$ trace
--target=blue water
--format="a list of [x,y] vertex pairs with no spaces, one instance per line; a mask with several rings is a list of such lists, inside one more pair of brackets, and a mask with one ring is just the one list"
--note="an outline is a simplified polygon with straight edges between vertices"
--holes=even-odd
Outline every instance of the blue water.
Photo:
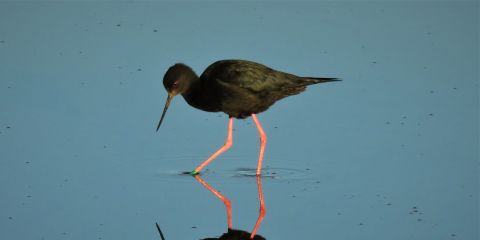
[[[268,136],[265,160],[265,176],[262,181],[267,213],[258,233],[268,239],[311,239],[474,240],[479,239],[479,6],[478,2],[411,2],[234,3],[76,2],[0,2],[0,239],[160,239],[154,224],[159,223],[167,239],[196,239],[219,236],[228,230],[224,205],[193,178],[178,173],[192,170],[222,144],[226,136],[227,118],[223,113],[207,113],[192,108],[180,97],[174,99],[159,132],[154,132],[166,98],[161,78],[168,67],[177,62],[187,63],[199,74],[211,63],[220,59],[237,58],[257,61],[276,69],[304,76],[340,77],[344,81],[312,86],[304,93],[280,101],[259,117]],[[201,177],[232,201],[233,228],[251,231],[258,215],[257,184],[252,175],[258,152],[258,135],[253,122],[249,119],[234,121],[234,146],[208,167]]]

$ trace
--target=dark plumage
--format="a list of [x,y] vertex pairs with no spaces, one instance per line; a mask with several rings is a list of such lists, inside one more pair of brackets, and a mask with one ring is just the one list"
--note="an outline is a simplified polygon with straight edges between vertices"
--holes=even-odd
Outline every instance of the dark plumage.
[[297,94],[305,90],[308,85],[326,82],[338,81],[337,78],[300,77],[295,75],[275,70],[264,65],[250,61],[242,60],[221,60],[212,64],[198,77],[192,69],[185,64],[179,63],[171,66],[165,74],[163,82],[166,89],[169,93],[169,98],[181,93],[189,105],[202,110],[210,112],[224,112],[231,117],[240,118],[244,118],[248,117],[252,114],[260,113],[266,110],[277,101],[285,97]]

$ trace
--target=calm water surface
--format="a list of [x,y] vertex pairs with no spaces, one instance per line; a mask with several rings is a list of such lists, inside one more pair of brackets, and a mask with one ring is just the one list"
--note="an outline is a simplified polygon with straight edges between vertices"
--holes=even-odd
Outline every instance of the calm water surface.
[[[416,2],[393,3],[367,2],[319,3],[162,3],[0,2],[0,239],[160,239],[154,223],[159,223],[168,240],[217,237],[227,231],[227,218],[224,204],[194,178],[179,173],[192,170],[222,144],[226,135],[227,117],[220,113],[207,113],[190,108],[181,97],[174,100],[159,132],[154,131],[166,97],[161,80],[166,69],[175,62],[187,63],[198,73],[215,60],[233,58],[254,60],[280,70],[307,76],[340,77],[342,82],[311,86],[305,93],[282,100],[259,117],[268,136],[265,176],[261,179],[267,213],[258,233],[268,239],[306,239],[479,240],[479,47],[479,2]],[[209,166],[201,177],[232,202],[232,227],[250,232],[258,218],[259,202],[256,178],[252,176],[258,153],[258,136],[254,124],[249,119],[234,121],[234,147]]]

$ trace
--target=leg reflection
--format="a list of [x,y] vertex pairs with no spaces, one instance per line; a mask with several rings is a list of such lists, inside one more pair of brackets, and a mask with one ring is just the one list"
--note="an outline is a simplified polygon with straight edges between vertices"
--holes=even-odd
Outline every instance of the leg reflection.
[[252,230],[250,238],[253,239],[261,224],[266,213],[265,205],[264,201],[263,192],[262,186],[261,179],[260,175],[256,175],[257,184],[258,190],[259,203],[260,203],[259,215],[257,219],[256,223],[253,230]]
[[231,202],[228,198],[224,196],[219,192],[202,179],[199,175],[194,175],[195,179],[201,183],[201,184],[211,192],[218,198],[223,202],[226,208],[227,213],[227,217],[228,229],[232,229],[231,209]]
[[[266,212],[263,194],[261,179],[260,175],[256,175],[256,179],[258,190],[258,194],[260,206],[259,213],[257,220],[253,229],[251,233],[245,232],[247,231],[237,230],[233,229],[231,211],[231,201],[210,185],[198,175],[194,175],[195,179],[203,185],[207,189],[223,202],[226,208],[227,214],[228,232],[222,236],[225,238],[220,237],[219,239],[252,239],[259,240],[266,239],[261,236],[256,234],[262,222]],[[237,237],[235,238],[228,238],[230,237]]]

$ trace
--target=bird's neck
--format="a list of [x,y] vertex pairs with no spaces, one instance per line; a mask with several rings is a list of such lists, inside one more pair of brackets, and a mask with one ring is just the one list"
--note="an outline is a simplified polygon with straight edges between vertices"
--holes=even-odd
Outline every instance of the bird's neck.
[[182,95],[186,101],[189,105],[198,109],[211,112],[220,111],[218,104],[219,102],[213,89],[211,86],[203,86],[205,85],[201,78],[197,78],[194,80],[192,80],[187,91],[183,92]]
[[185,79],[188,84],[188,86],[181,94],[187,102],[190,102],[193,97],[194,99],[194,95],[199,93],[200,90],[201,92],[200,81],[200,80],[198,76],[192,71],[191,73],[185,76],[187,79]]
[[186,82],[188,82],[188,86],[182,94],[184,97],[192,94],[193,92],[198,91],[200,83],[199,77],[192,71],[191,73],[186,76]]

